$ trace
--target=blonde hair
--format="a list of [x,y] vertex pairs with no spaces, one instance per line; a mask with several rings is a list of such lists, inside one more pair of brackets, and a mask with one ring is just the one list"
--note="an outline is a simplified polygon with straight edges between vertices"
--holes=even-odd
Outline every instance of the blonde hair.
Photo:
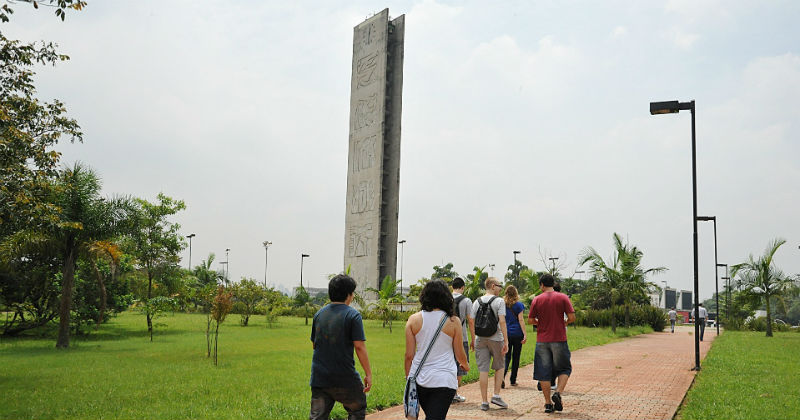
[[519,297],[517,288],[512,285],[506,286],[504,299],[507,307],[510,308],[517,302],[519,301]]
[[485,281],[484,285],[487,290],[495,284],[496,284],[502,287],[502,285],[496,277],[488,277]]

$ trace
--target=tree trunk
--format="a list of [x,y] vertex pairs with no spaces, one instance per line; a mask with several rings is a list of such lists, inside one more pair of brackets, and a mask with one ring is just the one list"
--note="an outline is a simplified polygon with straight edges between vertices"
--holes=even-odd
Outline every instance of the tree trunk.
[[305,315],[305,324],[307,327],[308,323],[308,309],[307,304],[304,309]]
[[216,325],[215,329],[214,344],[214,366],[218,365],[218,336],[219,322],[217,322]]
[[767,337],[773,337],[772,321],[769,295],[765,293],[766,305],[766,315],[767,319],[766,334]]
[[149,267],[148,269],[148,282],[147,305],[147,310],[146,315],[148,331],[150,337],[150,341],[153,342],[153,332],[152,319],[149,307],[151,298],[152,288],[152,276]]
[[99,271],[95,260],[92,260],[92,265],[96,276],[98,281],[98,287],[100,294],[100,301],[98,318],[96,322],[96,329],[103,322],[107,304],[107,293],[106,288],[104,284],[103,277]]
[[56,348],[68,348],[70,339],[69,333],[71,304],[72,304],[72,295],[74,283],[75,257],[76,250],[74,243],[74,239],[70,237],[66,242],[66,249],[64,259],[64,264],[62,274],[62,293],[60,301],[59,316],[59,330]]
[[616,325],[615,308],[615,304],[613,294],[612,292],[611,309],[611,325],[612,333],[616,334]]
[[630,307],[628,303],[626,303],[625,306],[625,326],[626,328],[630,328]]
[[206,331],[207,347],[207,358],[211,357],[211,342],[212,342],[210,334],[210,327],[212,322],[212,318],[210,312],[207,317],[207,327]]

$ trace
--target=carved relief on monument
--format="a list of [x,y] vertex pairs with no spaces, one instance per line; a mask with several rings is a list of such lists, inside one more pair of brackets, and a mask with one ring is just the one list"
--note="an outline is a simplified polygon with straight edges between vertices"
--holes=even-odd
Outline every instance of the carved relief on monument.
[[359,214],[375,210],[376,204],[375,182],[372,180],[367,181],[362,181],[357,185],[353,185],[351,188],[350,205],[350,212],[353,214]]
[[372,252],[373,226],[372,223],[361,225],[354,225],[349,227],[348,255],[352,257],[371,256]]
[[356,68],[357,88],[365,87],[377,80],[377,72],[379,51],[374,51],[359,59]]
[[354,113],[354,123],[353,130],[358,130],[373,125],[376,120],[378,112],[378,97],[377,93],[374,93],[367,98],[358,100],[355,106]]
[[372,44],[373,40],[377,34],[376,31],[376,26],[374,22],[363,26],[363,27],[358,30],[358,34],[356,36],[356,52],[359,52],[364,49],[368,47]]
[[363,170],[371,168],[375,165],[376,157],[376,147],[377,135],[374,135],[355,142],[352,170],[353,174]]

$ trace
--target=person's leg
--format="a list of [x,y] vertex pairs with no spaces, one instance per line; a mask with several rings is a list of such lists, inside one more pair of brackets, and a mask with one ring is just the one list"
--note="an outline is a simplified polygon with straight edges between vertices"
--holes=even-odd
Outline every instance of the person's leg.
[[508,353],[512,353],[512,363],[511,368],[510,383],[514,386],[517,382],[517,375],[519,367],[522,347],[522,337],[515,337],[513,346]]
[[[458,365],[458,361],[456,361],[457,367],[458,386],[461,387],[462,381],[463,376],[467,375],[468,371],[464,370]],[[466,398],[458,394],[458,390],[457,389],[453,401],[456,402],[465,402]],[[467,360],[469,363],[469,357],[470,351],[468,342],[463,342],[464,349],[467,356]]]
[[320,388],[312,387],[311,405],[310,409],[309,420],[325,420],[329,419],[330,413],[333,407],[335,400],[328,394],[324,388]]
[[502,386],[505,371],[504,364],[505,359],[502,353],[503,341],[493,341],[489,343],[492,360],[492,367],[495,371],[494,382],[494,395],[499,396]]
[[704,335],[705,325],[706,323],[704,318],[701,318],[700,321],[700,341],[703,341]]
[[551,397],[550,384],[553,376],[553,363],[551,351],[547,343],[536,343],[534,359],[534,372],[533,379],[539,382],[546,404],[552,404]]
[[437,387],[439,388],[426,388],[417,386],[418,391],[420,406],[424,412],[426,420],[443,420],[445,419],[452,400],[455,395],[455,390],[451,388]]
[[336,401],[340,402],[348,413],[348,420],[364,420],[365,418],[367,405],[366,396],[362,388],[333,388],[329,390],[330,394]]
[[491,363],[491,354],[488,347],[488,340],[480,339],[474,344],[475,350],[476,360],[479,372],[479,385],[483,404],[484,403],[488,403],[488,375]]

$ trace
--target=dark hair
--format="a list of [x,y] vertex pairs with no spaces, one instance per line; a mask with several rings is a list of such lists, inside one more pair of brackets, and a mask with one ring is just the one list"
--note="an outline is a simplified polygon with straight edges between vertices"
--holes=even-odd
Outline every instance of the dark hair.
[[549,274],[546,273],[539,277],[539,283],[546,287],[553,287],[555,282],[555,280],[553,276]]
[[561,292],[561,286],[559,282],[556,282],[553,286],[554,291],[559,292]]
[[449,316],[454,316],[454,301],[448,285],[443,280],[430,280],[423,288],[420,294],[419,299],[421,305],[421,309],[425,311],[432,311],[436,309],[442,310]]
[[453,289],[457,289],[462,288],[465,286],[465,283],[463,279],[459,276],[458,276],[453,279],[452,284]]
[[357,285],[353,278],[345,274],[340,274],[330,279],[328,287],[328,293],[329,297],[332,302],[344,302],[350,294],[354,293]]

